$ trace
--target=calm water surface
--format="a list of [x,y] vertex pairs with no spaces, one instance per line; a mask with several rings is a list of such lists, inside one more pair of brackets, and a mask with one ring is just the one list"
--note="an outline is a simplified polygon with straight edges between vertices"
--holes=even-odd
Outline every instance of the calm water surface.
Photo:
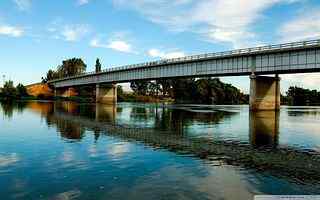
[[149,199],[252,199],[254,194],[320,194],[320,107],[283,107],[279,113],[271,112],[250,113],[247,106],[164,105],[121,103],[115,106],[88,104],[79,104],[68,102],[24,102],[13,104],[0,103],[0,199]]

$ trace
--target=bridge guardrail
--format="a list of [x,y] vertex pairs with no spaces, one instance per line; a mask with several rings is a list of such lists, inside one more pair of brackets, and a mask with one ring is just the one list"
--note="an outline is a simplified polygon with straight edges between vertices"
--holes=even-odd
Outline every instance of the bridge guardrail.
[[[272,45],[261,46],[257,47],[240,49],[228,51],[219,52],[215,53],[208,53],[196,55],[187,56],[178,58],[164,59],[142,63],[136,64],[126,65],[118,67],[109,68],[105,69],[98,73],[100,73],[111,72],[116,71],[137,68],[150,66],[154,66],[162,64],[167,64],[186,61],[192,61],[202,59],[218,58],[224,56],[228,56],[245,54],[250,53],[255,53],[286,49],[304,47],[316,46],[320,46],[320,39],[315,40],[301,41],[297,42],[287,43]],[[54,82],[68,79],[73,78],[85,76],[86,75],[97,74],[99,74],[94,71],[91,72],[83,73],[79,75],[67,77],[50,81],[48,82]]]

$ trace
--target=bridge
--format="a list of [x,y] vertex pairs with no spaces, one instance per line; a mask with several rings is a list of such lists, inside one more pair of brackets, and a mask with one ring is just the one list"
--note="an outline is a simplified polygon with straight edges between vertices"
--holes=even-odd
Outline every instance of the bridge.
[[[64,93],[70,88],[75,86],[92,85],[96,85],[96,101],[102,103],[116,103],[117,99],[116,84],[126,82],[137,80],[147,80],[166,79],[196,77],[246,76],[250,76],[250,110],[278,110],[280,107],[280,81],[279,74],[300,73],[320,72],[320,39],[318,40],[313,40],[265,46],[214,53],[203,54],[171,59],[166,59],[138,64],[129,65],[107,69],[102,71],[92,72],[70,77],[49,81],[49,84],[53,85],[55,89],[55,95],[58,96]],[[262,75],[276,75],[273,77]]]

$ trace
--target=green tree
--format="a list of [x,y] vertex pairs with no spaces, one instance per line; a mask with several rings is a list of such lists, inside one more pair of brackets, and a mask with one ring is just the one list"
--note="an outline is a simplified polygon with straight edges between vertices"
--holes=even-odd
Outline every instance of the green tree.
[[71,58],[73,59],[69,59],[62,61],[62,65],[60,65],[58,66],[56,71],[49,69],[45,77],[42,77],[42,82],[45,83],[51,80],[72,76],[83,74],[86,70],[87,65],[85,64],[81,58]]
[[213,93],[211,89],[210,80],[206,79],[200,79],[196,81],[197,91],[199,98],[199,103],[212,103],[212,99]]
[[159,90],[161,91],[163,96],[172,96],[172,81],[168,79],[160,79],[155,82],[160,86],[161,89]]
[[198,99],[197,95],[197,91],[195,83],[195,79],[174,79],[173,81],[172,79],[173,93],[173,98],[174,98],[176,102],[190,103],[196,101],[196,99]]
[[46,76],[47,81],[52,80],[58,78],[58,76],[56,72],[55,71],[50,69],[47,73]]
[[150,81],[142,80],[138,80],[136,81],[132,81],[130,84],[131,89],[133,90],[135,94],[142,95],[146,95],[148,91],[148,86],[149,88]]
[[13,84],[13,81],[9,80],[10,81],[6,81],[4,85],[3,90],[2,92],[4,97],[9,98],[15,98],[17,95],[17,91]]
[[57,71],[59,78],[67,77],[72,76],[78,75],[84,73],[86,70],[87,65],[85,64],[81,58],[73,58],[71,59],[63,60],[62,65],[58,66],[58,70]]
[[159,94],[160,88],[161,90],[160,84],[159,84],[156,82],[150,82],[148,86],[148,94],[152,96],[158,96]]
[[19,97],[24,97],[28,96],[27,90],[25,86],[19,83],[16,88],[17,94]]
[[291,86],[286,93],[287,94],[286,101],[291,105],[296,105],[300,106],[307,105],[318,105],[320,102],[320,92],[319,92],[316,90],[311,90],[298,87],[294,86]]
[[99,58],[97,58],[96,61],[95,68],[97,73],[100,72],[101,72],[101,64]]
[[117,97],[118,101],[124,101],[125,97],[123,96],[125,95],[123,89],[121,85],[118,85],[117,88]]
[[173,84],[172,85],[176,102],[198,103],[213,104],[233,104],[248,103],[248,99],[247,96],[241,93],[240,90],[230,84],[223,83],[217,78],[211,79],[213,78],[203,78],[201,79],[177,79],[173,80]]

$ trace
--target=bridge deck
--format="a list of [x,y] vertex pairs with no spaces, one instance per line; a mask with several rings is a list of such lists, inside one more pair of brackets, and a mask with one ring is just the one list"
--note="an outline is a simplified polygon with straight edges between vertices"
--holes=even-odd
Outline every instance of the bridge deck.
[[317,72],[320,71],[320,40],[312,40],[306,41],[257,47],[216,53],[211,53],[156,61],[118,67],[106,69],[99,73],[92,72],[76,76],[55,80],[48,82],[58,87],[63,87],[77,85],[82,85],[98,83],[103,83],[124,82],[143,79],[157,79],[162,78],[185,77],[218,76],[243,75],[247,75],[253,72],[259,74],[292,73]]

